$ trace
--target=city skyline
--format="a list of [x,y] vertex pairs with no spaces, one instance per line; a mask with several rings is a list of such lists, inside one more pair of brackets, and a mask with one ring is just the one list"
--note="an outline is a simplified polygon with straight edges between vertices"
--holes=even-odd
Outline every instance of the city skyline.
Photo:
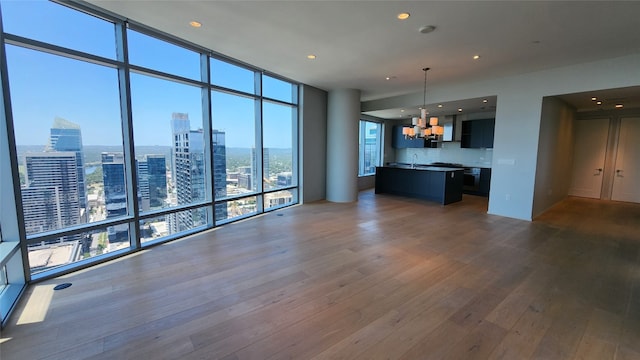
[[[8,121],[12,126],[12,137],[18,157],[18,168],[30,266],[33,273],[135,246],[134,234],[142,243],[251,215],[292,202],[297,196],[296,190],[271,191],[297,184],[294,174],[297,112],[297,85],[265,74],[261,70],[242,67],[226,60],[207,57],[200,53],[144,33],[134,27],[125,27],[128,54],[126,64],[116,50],[120,38],[114,24],[52,2],[18,2],[0,0],[2,4],[3,31],[19,40],[4,44],[7,70]],[[203,60],[209,62],[209,80],[202,81]],[[28,16],[34,22],[26,26],[22,20]],[[186,210],[175,211],[177,206],[194,206]],[[147,214],[156,210],[166,210],[157,216]],[[123,69],[129,82],[121,82]]]
[[[60,118],[55,118],[49,130],[50,136],[46,144],[38,145],[42,151],[24,153],[25,184],[21,187],[25,222],[28,234],[57,230],[84,223],[128,215],[127,194],[125,173],[126,169],[123,152],[102,151],[100,164],[102,171],[102,194],[96,192],[95,184],[91,184],[92,192],[87,192],[87,183],[78,174],[85,174],[86,169],[82,130],[79,125]],[[171,171],[175,196],[173,201],[168,195],[168,170],[165,155],[157,154],[138,154],[135,161],[138,187],[136,194],[140,211],[150,210],[153,197],[154,208],[167,206],[184,205],[204,200],[205,177],[203,131],[190,129],[188,114],[173,113],[171,122],[173,143]],[[129,224],[109,225],[106,230],[65,236],[29,245],[29,255],[33,271],[38,272],[128,246],[130,242]],[[213,129],[214,183],[215,198],[226,198],[228,186],[234,187],[233,195],[257,191],[257,171],[261,165],[265,190],[275,187],[291,186],[292,182],[292,171],[281,171],[271,174],[268,147],[259,151],[252,147],[245,155],[248,166],[239,166],[235,171],[245,168],[244,176],[249,178],[242,185],[237,182],[240,173],[230,173],[227,163],[224,132]],[[203,208],[168,214],[161,218],[140,223],[140,231],[144,241],[181,232],[206,224],[206,213]],[[214,205],[216,221],[256,212],[256,203],[253,197]],[[265,195],[265,207],[281,206],[293,200],[292,193],[286,191]],[[80,206],[82,197],[86,202],[86,207]],[[258,162],[260,153],[262,157],[262,165]]]

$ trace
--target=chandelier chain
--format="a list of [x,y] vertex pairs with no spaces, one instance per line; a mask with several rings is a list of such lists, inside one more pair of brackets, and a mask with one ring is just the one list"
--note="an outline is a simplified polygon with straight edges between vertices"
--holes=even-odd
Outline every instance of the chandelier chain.
[[424,84],[423,101],[423,109],[426,109],[426,96],[427,78],[427,71],[431,68],[423,68],[424,74]]

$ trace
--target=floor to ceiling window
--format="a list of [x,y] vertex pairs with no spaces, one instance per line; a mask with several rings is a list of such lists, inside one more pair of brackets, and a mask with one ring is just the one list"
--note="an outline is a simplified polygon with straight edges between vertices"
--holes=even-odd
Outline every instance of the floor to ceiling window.
[[359,135],[359,163],[358,176],[365,176],[375,174],[376,166],[382,166],[382,124],[380,123],[370,121],[360,120]]
[[[3,107],[2,146],[12,150],[2,154],[2,171],[13,174],[17,181],[3,181],[0,190],[18,200],[14,216],[2,216],[2,244],[9,238],[14,240],[12,256],[25,250],[27,280],[42,279],[137,250],[147,245],[171,239],[298,202],[297,118],[297,85],[271,74],[210,55],[210,50],[198,48],[142,26],[76,3],[73,9],[56,3],[0,1],[3,22],[2,47],[3,98],[10,106]],[[8,255],[0,260],[0,293],[4,294],[11,281]],[[21,247],[14,245],[22,237]]]
[[[0,205],[0,256],[0,326],[4,326],[9,315],[24,289],[27,281],[22,249],[24,245],[20,240],[24,238],[24,226],[20,226],[21,222],[17,210],[20,204],[16,200],[16,189],[19,189],[20,180],[15,170],[17,167],[14,137],[8,135],[13,132],[12,123],[6,115],[11,112],[7,82],[6,59],[4,48],[0,52],[0,81],[2,85],[0,89]],[[4,47],[4,33],[0,31],[0,46]]]
[[[17,205],[14,190],[14,182],[20,182],[12,173],[13,166],[11,153],[15,147],[10,144],[11,139],[7,135],[10,130],[10,124],[6,120],[5,112],[0,112],[0,200],[0,243],[0,326],[4,325],[8,315],[25,287],[26,281],[22,255],[20,238],[24,237],[24,230],[20,228],[18,215],[15,210]],[[5,108],[6,93],[3,88],[0,92],[0,108]],[[0,80],[5,81],[6,75],[5,71],[0,71]],[[4,63],[4,56],[0,54],[0,64]]]
[[254,214],[260,211],[255,194],[262,190],[261,185],[257,180],[261,178],[261,167],[258,161],[261,155],[260,137],[257,136],[256,111],[256,98],[220,91],[211,91],[212,102],[213,154],[214,179],[219,185],[215,187],[216,213],[216,221],[221,222]]
[[[153,213],[160,209],[169,209],[200,204],[212,200],[206,194],[206,184],[205,177],[210,175],[205,165],[205,134],[203,127],[201,88],[137,73],[131,73],[131,98],[137,177],[137,186],[138,208],[141,214]],[[143,242],[208,225],[207,213],[204,206],[186,211],[169,214],[163,217],[153,217],[142,222],[140,231],[144,234]]]
[[126,201],[125,168],[123,162],[123,143],[120,116],[117,69],[11,45],[6,45],[6,51],[15,139],[18,158],[24,223],[29,247],[29,263],[33,273],[130,246],[126,222],[96,231],[59,233],[85,224],[100,222],[106,219],[122,219],[129,215]]
[[297,152],[292,151],[296,146],[297,125],[295,110],[291,105],[264,101],[263,106],[263,131],[264,135],[263,162],[264,171],[263,184],[265,191],[269,191],[265,195],[265,208],[274,208],[297,202],[297,174],[293,166],[296,162]]

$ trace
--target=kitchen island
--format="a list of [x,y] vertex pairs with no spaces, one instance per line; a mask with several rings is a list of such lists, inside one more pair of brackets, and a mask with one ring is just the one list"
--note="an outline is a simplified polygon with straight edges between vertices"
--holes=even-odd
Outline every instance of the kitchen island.
[[415,166],[407,165],[402,165],[398,166],[376,167],[375,188],[375,194],[385,193],[423,199],[438,202],[444,205],[463,200],[462,199],[464,168],[454,168],[419,165]]

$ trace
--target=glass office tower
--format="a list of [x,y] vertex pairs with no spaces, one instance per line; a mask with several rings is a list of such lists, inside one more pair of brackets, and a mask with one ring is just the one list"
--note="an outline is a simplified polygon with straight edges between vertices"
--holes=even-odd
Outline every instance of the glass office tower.
[[147,154],[145,158],[147,174],[148,196],[150,209],[154,209],[161,208],[167,199],[167,177],[166,160],[164,155],[152,154]]
[[[79,125],[58,117],[56,117],[50,131],[50,136],[47,151],[58,151],[62,152],[71,151],[76,154],[76,159],[78,190],[78,194],[79,202],[83,217],[87,217],[87,195],[85,177],[83,148],[81,130]],[[85,218],[82,222],[86,222]]]
[[[104,189],[104,198],[106,210],[106,219],[127,215],[127,202],[125,176],[124,157],[122,153],[109,153],[105,152],[101,154]],[[109,243],[124,242],[128,242],[128,224],[110,226],[107,230]]]
[[[226,181],[227,174],[226,169],[226,151],[225,132],[213,129],[213,151],[214,161],[213,166],[214,172],[214,194],[215,198],[223,198],[227,196]],[[228,215],[227,210],[227,204],[217,204],[215,207],[215,219],[219,220],[226,219]]]
[[[59,229],[80,224],[81,214],[78,192],[77,160],[75,152],[41,152],[39,153],[26,153],[25,158],[26,174],[25,185],[22,189],[22,194],[26,234],[32,234]],[[61,242],[74,240],[77,238],[61,237]]]
[[[173,113],[171,124],[173,140],[173,178],[177,201],[177,205],[186,205],[205,201],[205,184],[204,143],[204,134],[202,129],[191,130],[188,114],[184,113]],[[197,209],[193,210],[175,213],[174,221],[170,221],[172,233],[188,230],[207,223],[205,209]]]

